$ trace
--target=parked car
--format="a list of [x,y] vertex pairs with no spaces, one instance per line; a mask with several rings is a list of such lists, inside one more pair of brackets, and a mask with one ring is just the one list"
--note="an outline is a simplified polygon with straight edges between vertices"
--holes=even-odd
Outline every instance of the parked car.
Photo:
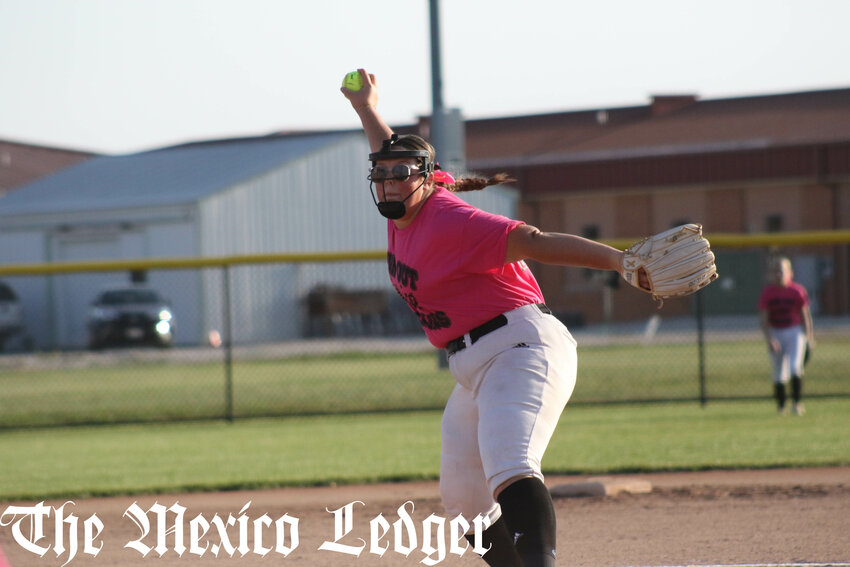
[[162,347],[168,347],[172,345],[174,334],[175,322],[170,304],[156,291],[148,287],[135,285],[109,288],[102,291],[92,304],[88,320],[89,348],[94,349],[123,345],[152,345]]
[[0,353],[4,350],[6,340],[22,330],[23,326],[23,311],[19,300],[15,292],[9,285],[4,282],[0,281]]

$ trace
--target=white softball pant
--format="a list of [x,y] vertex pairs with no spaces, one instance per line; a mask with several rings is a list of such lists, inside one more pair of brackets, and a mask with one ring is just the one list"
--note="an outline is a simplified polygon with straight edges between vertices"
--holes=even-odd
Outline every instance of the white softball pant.
[[505,313],[508,324],[482,337],[475,343],[449,356],[449,367],[457,383],[446,406],[442,421],[442,439],[440,488],[443,504],[451,518],[460,513],[470,520],[480,513],[494,522],[502,515],[493,493],[503,482],[516,477],[536,477],[542,480],[541,460],[575,385],[577,368],[576,343],[566,327],[556,318],[532,304]]
[[773,368],[773,383],[787,383],[792,375],[802,377],[804,359],[806,344],[806,338],[802,325],[796,325],[785,328],[770,328],[768,332],[771,339],[778,341],[780,347],[779,352],[770,352]]

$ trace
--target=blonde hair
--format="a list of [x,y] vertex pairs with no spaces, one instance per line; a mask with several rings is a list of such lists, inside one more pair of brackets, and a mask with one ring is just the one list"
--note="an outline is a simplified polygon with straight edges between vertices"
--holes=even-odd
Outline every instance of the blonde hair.
[[769,262],[769,270],[776,270],[786,266],[790,269],[792,268],[792,264],[790,258],[786,256],[782,255],[778,255],[771,258]]
[[[516,180],[506,173],[498,173],[488,177],[473,175],[455,177],[455,181],[452,185],[442,182],[435,183],[444,187],[448,190],[456,193],[469,191],[480,190],[486,187],[506,183],[515,182]],[[410,150],[423,150],[428,151],[431,163],[435,163],[435,170],[443,170],[435,160],[436,156],[436,152],[433,146],[423,138],[417,135],[409,134],[398,136],[398,141],[392,146],[395,148]],[[417,158],[420,165],[424,165],[421,158]]]

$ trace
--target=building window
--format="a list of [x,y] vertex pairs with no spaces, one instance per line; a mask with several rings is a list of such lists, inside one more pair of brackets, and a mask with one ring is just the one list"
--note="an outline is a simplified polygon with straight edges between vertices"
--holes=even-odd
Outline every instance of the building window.
[[600,229],[598,225],[587,225],[582,228],[582,233],[581,233],[583,237],[592,240],[598,240],[600,236]]
[[783,229],[783,219],[782,215],[777,214],[767,216],[765,220],[765,226],[766,232],[781,232]]
[[148,275],[147,270],[141,269],[136,270],[130,270],[130,281],[134,284],[143,284],[147,283],[148,279]]
[[[584,225],[581,230],[581,236],[590,240],[594,240],[595,241],[599,239],[601,231],[598,225]],[[583,272],[584,272],[584,278],[587,280],[592,280],[595,276],[595,270],[586,268]]]

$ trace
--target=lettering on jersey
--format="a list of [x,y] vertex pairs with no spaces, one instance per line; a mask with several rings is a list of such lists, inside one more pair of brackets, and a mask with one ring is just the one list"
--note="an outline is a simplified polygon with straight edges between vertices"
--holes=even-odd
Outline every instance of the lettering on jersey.
[[773,298],[767,302],[769,313],[769,321],[771,326],[780,327],[785,327],[793,324],[795,311],[799,309],[797,300],[793,297],[782,296]]
[[434,330],[451,327],[451,320],[444,311],[427,311],[420,306],[415,294],[419,277],[418,271],[395,258],[394,254],[388,252],[388,271],[394,287],[399,294],[406,302],[419,319],[422,326],[427,329]]
[[414,269],[397,260],[392,253],[388,253],[388,269],[391,279],[397,284],[403,288],[408,288],[414,291],[417,291],[418,272]]

